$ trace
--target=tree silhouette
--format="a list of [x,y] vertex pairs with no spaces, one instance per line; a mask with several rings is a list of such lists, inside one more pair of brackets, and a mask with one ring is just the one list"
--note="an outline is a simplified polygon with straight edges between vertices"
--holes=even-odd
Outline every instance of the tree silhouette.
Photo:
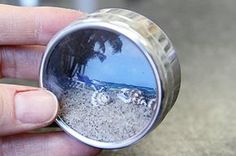
[[77,32],[71,34],[65,38],[57,48],[61,53],[59,54],[62,54],[60,59],[64,60],[60,63],[60,70],[63,69],[63,72],[67,75],[65,76],[73,77],[78,71],[78,73],[83,75],[84,74],[87,63],[90,59],[93,59],[98,58],[101,62],[105,61],[107,57],[106,54],[107,47],[110,46],[112,50],[112,54],[120,53],[122,48],[122,42],[119,37],[119,35],[114,33],[103,30],[91,29],[87,29],[85,30],[81,30]]

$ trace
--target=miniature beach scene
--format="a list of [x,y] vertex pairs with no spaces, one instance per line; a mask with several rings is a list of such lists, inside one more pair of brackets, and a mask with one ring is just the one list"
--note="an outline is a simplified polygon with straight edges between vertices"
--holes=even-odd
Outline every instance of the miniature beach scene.
[[104,142],[112,142],[123,141],[139,134],[148,126],[152,119],[154,114],[154,109],[157,104],[157,89],[155,76],[148,60],[142,51],[136,45],[123,35],[102,30],[94,29],[86,29],[86,30],[75,32],[63,39],[55,48],[55,53],[52,53],[51,59],[60,61],[51,63],[49,62],[48,75],[44,78],[46,87],[54,93],[58,97],[60,104],[60,118],[71,128],[82,135],[93,140]]

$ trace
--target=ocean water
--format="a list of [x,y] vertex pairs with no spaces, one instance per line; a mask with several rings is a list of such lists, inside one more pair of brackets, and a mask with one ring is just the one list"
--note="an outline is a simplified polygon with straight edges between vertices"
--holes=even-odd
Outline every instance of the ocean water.
[[79,77],[67,78],[61,81],[62,83],[63,81],[64,90],[73,89],[71,88],[76,88],[82,84],[85,84],[85,86],[90,88],[92,89],[96,88],[96,90],[99,90],[103,88],[103,90],[120,90],[125,88],[130,89],[136,89],[142,91],[142,94],[146,96],[145,97],[150,99],[155,98],[157,93],[157,89],[155,88],[146,87],[142,86],[137,86],[125,84],[116,83],[99,81],[100,80],[91,80],[87,77],[81,77],[81,76]]

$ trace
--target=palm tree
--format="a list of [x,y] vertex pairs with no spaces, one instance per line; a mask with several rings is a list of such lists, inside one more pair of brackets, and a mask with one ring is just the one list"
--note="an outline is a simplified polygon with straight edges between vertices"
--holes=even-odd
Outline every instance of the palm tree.
[[107,57],[105,53],[106,51],[106,43],[108,43],[112,48],[113,49],[112,54],[120,53],[123,45],[121,40],[120,39],[118,34],[117,34],[102,30],[88,29],[90,30],[82,30],[78,32],[72,34],[65,38],[63,45],[66,45],[65,48],[61,48],[62,58],[63,60],[61,66],[64,72],[67,76],[72,77],[76,74],[74,73],[79,73],[83,75],[85,71],[87,63],[90,59],[93,59],[98,58],[102,63]]

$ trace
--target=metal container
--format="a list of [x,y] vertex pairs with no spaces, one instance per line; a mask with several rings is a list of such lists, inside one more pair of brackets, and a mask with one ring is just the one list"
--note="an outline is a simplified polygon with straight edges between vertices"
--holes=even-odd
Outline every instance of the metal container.
[[[109,135],[114,136],[123,132],[128,135],[123,138],[106,140],[96,138],[82,134],[69,122],[66,122],[63,115],[59,114],[56,120],[57,124],[66,132],[81,141],[89,145],[100,148],[109,149],[123,148],[137,142],[157,126],[163,119],[175,102],[179,92],[181,79],[180,66],[174,49],[171,42],[163,31],[155,24],[150,20],[139,14],[128,10],[114,8],[110,9],[104,9],[81,18],[59,32],[49,43],[43,58],[40,71],[40,86],[53,92],[58,98],[62,111],[64,106],[63,98],[64,92],[70,93],[72,88],[76,92],[75,96],[71,98],[67,97],[67,101],[73,99],[79,104],[72,109],[78,111],[84,104],[89,106],[83,107],[84,112],[85,108],[92,109],[99,109],[96,124],[104,118],[109,117],[109,113],[106,115],[99,113],[108,106],[111,114],[114,109],[125,107],[124,111],[136,109],[141,111],[133,111],[128,119],[120,115],[114,119],[110,116],[113,120],[101,123],[107,126],[121,126],[121,130],[118,131],[109,129],[109,133],[104,130],[104,135]],[[150,120],[145,118],[145,125],[137,127],[136,117],[144,115],[147,110],[152,113],[149,114]],[[78,124],[82,123],[95,114],[88,114],[83,117],[78,117]],[[120,122],[124,120],[130,121],[122,127]],[[93,126],[88,128],[88,133],[93,132]],[[118,112],[114,116],[122,113],[116,110],[114,111]],[[143,117],[137,120],[143,121]],[[103,129],[97,132],[102,133]],[[135,127],[140,130],[135,131]],[[142,113],[141,109],[146,111]],[[133,130],[132,136],[130,130]],[[137,115],[137,112],[141,113]]]

